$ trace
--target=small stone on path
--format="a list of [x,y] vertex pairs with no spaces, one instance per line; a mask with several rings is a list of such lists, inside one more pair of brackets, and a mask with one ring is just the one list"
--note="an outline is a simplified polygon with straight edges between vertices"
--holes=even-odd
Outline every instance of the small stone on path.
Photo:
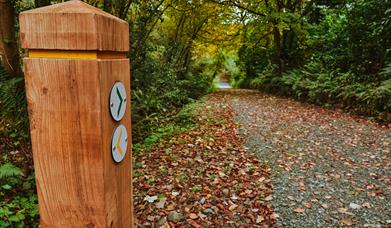
[[349,206],[350,208],[355,209],[360,209],[361,207],[362,206],[354,203],[350,203]]
[[167,216],[168,221],[170,221],[174,223],[177,223],[183,220],[184,218],[184,216],[182,214],[175,211],[171,211]]
[[155,225],[155,227],[164,227],[164,225],[167,221],[167,217],[163,217],[159,219],[159,220]]
[[202,211],[204,212],[202,213],[207,214],[214,214],[214,210],[210,208],[208,208]]

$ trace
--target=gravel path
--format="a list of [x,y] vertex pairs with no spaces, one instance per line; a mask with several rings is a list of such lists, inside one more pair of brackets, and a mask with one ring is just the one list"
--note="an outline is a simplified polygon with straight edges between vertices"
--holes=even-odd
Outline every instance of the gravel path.
[[226,102],[234,108],[237,120],[240,125],[240,132],[246,139],[246,147],[272,168],[273,197],[271,201],[277,216],[277,225],[281,227],[339,227],[343,226],[360,227],[391,227],[391,161],[390,157],[391,139],[390,127],[380,126],[366,120],[337,111],[326,110],[319,107],[301,103],[290,99],[276,97],[248,90],[229,90],[216,93],[222,98],[222,102]]

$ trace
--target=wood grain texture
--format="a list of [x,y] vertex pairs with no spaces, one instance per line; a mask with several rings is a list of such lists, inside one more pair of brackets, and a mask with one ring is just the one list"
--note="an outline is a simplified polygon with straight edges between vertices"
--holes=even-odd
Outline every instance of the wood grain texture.
[[58,4],[22,12],[20,15],[20,30],[21,44],[23,48],[36,49],[87,50],[114,51],[119,51],[123,52],[129,50],[129,28],[128,23],[105,12],[80,1],[69,1],[67,2]]
[[[131,116],[130,112],[131,108],[130,101],[130,71],[129,60],[98,60],[99,68],[101,91],[101,96],[106,99],[101,99],[102,115],[102,126],[103,138],[108,140],[103,140],[103,147],[108,152],[104,154],[104,171],[105,169],[104,179],[105,197],[108,227],[128,227],[133,221],[132,215],[133,215],[131,206],[132,192],[132,181],[131,172],[132,168],[131,135]],[[127,94],[127,104],[124,118],[119,122],[114,121],[111,116],[109,110],[109,95],[114,84],[114,83],[118,81],[122,82],[125,86]],[[114,130],[119,124],[123,124],[126,127],[128,135],[128,146],[126,156],[123,161],[118,164],[113,165],[114,162],[111,153],[111,140]]]
[[[128,59],[108,60],[43,59],[24,58],[25,74],[33,152],[42,227],[132,227],[131,198],[131,153],[130,142],[126,158],[119,164],[114,163],[111,156],[111,136],[117,123],[112,120],[109,113],[108,98],[112,83],[118,80],[124,82],[130,99],[130,87],[129,64]],[[125,118],[121,122],[127,127],[129,136],[131,131],[130,120],[130,106],[128,102]]]

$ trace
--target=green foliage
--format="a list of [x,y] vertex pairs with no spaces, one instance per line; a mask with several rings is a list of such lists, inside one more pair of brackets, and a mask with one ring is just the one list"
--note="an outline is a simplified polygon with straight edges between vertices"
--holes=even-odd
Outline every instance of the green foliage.
[[[10,163],[5,163],[5,164],[0,166],[0,179],[1,181],[6,180],[12,178],[23,176],[23,174],[21,170],[17,167],[13,165]],[[16,179],[12,179],[10,180],[14,180]]]
[[150,134],[145,137],[142,143],[137,143],[133,145],[133,153],[137,154],[142,153],[158,143],[163,141],[179,133],[188,131],[194,127],[196,123],[197,109],[201,101],[190,103],[184,106],[179,112],[172,116],[165,119],[149,130]]
[[[150,131],[160,125],[160,122],[176,113],[182,106],[192,102],[199,97],[207,93],[210,87],[213,78],[202,71],[202,65],[198,65],[192,66],[192,72],[188,72],[185,78],[181,79],[177,78],[177,73],[172,67],[159,64],[152,59],[149,60],[144,67],[135,71],[137,80],[134,80],[132,94],[133,100],[132,112],[133,122],[133,134],[135,142],[139,142],[152,132]],[[140,76],[142,75],[148,75],[148,77]]]
[[[213,90],[213,81],[222,71],[227,72],[231,85],[256,88],[264,91],[291,96],[321,105],[342,105],[368,115],[377,115],[391,112],[391,0],[344,0],[286,1],[274,0],[253,2],[249,0],[233,1],[190,1],[186,0],[170,1],[160,0],[140,1],[120,0],[116,2],[88,0],[87,2],[129,21],[130,30],[130,46],[132,98],[132,131],[135,154],[155,145],[161,141],[195,126],[196,100]],[[12,227],[37,226],[38,213],[33,174],[28,175],[7,160],[0,167],[0,196],[5,199],[0,202],[0,227]],[[28,121],[23,78],[11,78],[0,65],[0,149],[10,151],[28,144]],[[33,8],[33,0],[14,0],[16,12]]]
[[[356,77],[352,72],[340,73],[326,70],[317,62],[310,62],[301,69],[295,69],[287,72],[280,77],[277,77],[271,73],[265,73],[253,80],[253,86],[274,92],[278,89],[280,93],[285,92],[284,95],[290,95],[300,99],[304,99],[317,104],[342,104],[346,107],[359,110],[359,112],[371,115],[376,115],[380,112],[391,112],[391,79],[375,83],[352,83],[352,78]],[[270,89],[274,87],[275,91]]]
[[35,188],[34,175],[32,174],[26,177],[23,173],[21,169],[8,162],[7,163],[0,165],[0,195],[3,200],[0,203],[0,227],[38,227],[38,217],[39,217],[37,201],[37,196],[35,192]]
[[161,121],[177,112],[180,108],[211,91],[215,72],[215,61],[195,55],[199,34],[206,34],[205,27],[210,26],[207,19],[215,16],[214,6],[206,3],[201,5],[199,2],[179,1],[172,3],[164,1],[134,1],[130,8],[129,23],[131,27],[132,91],[132,98],[133,142],[140,142],[151,133],[151,130],[159,126]]
[[[380,72],[378,71],[383,68],[386,59],[391,57],[386,49],[391,47],[391,11],[389,10],[391,7],[391,1],[387,0],[359,0],[352,3],[352,9],[348,11],[348,21],[347,32],[349,35],[349,44],[352,54],[354,57],[352,60],[353,64],[352,68],[353,72],[365,75],[369,75]],[[361,79],[365,80],[366,76]]]
[[[28,140],[28,126],[26,98],[24,90],[24,82],[23,78],[10,78],[4,69],[0,64],[0,142],[2,141],[1,139],[7,138],[12,139],[12,145],[8,146],[16,147],[24,143]],[[5,144],[7,142],[2,142]]]
[[244,71],[243,73],[237,63],[238,62],[238,58],[236,55],[236,54],[229,53],[224,63],[224,68],[227,72],[231,86],[234,88],[238,88],[243,82],[245,78]]
[[388,64],[388,65],[383,68],[380,72],[380,75],[384,76],[386,78],[391,78],[391,63]]
[[[390,62],[391,32],[391,0],[360,0],[358,1],[339,1],[333,2],[315,1],[313,5],[306,5],[306,3],[298,3],[289,13],[281,12],[281,8],[272,5],[264,6],[271,12],[270,19],[266,21],[259,17],[253,17],[254,25],[250,23],[244,38],[244,42],[239,52],[242,70],[246,72],[246,82],[242,86],[253,87],[265,91],[294,97],[314,103],[325,105],[342,105],[347,108],[355,110],[362,114],[378,116],[391,112],[390,106],[391,94],[390,84],[391,76],[391,64],[385,64]],[[257,29],[258,24],[262,22],[266,29]],[[280,2],[288,11],[291,5]]]

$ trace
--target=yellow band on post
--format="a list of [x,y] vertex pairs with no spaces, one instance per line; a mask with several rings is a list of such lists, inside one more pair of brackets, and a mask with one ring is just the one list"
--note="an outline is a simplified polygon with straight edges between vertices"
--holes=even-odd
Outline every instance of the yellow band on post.
[[65,50],[29,50],[29,52],[28,56],[31,58],[46,58],[67,59],[121,59],[126,58],[126,54],[125,53],[117,52],[87,51]]

